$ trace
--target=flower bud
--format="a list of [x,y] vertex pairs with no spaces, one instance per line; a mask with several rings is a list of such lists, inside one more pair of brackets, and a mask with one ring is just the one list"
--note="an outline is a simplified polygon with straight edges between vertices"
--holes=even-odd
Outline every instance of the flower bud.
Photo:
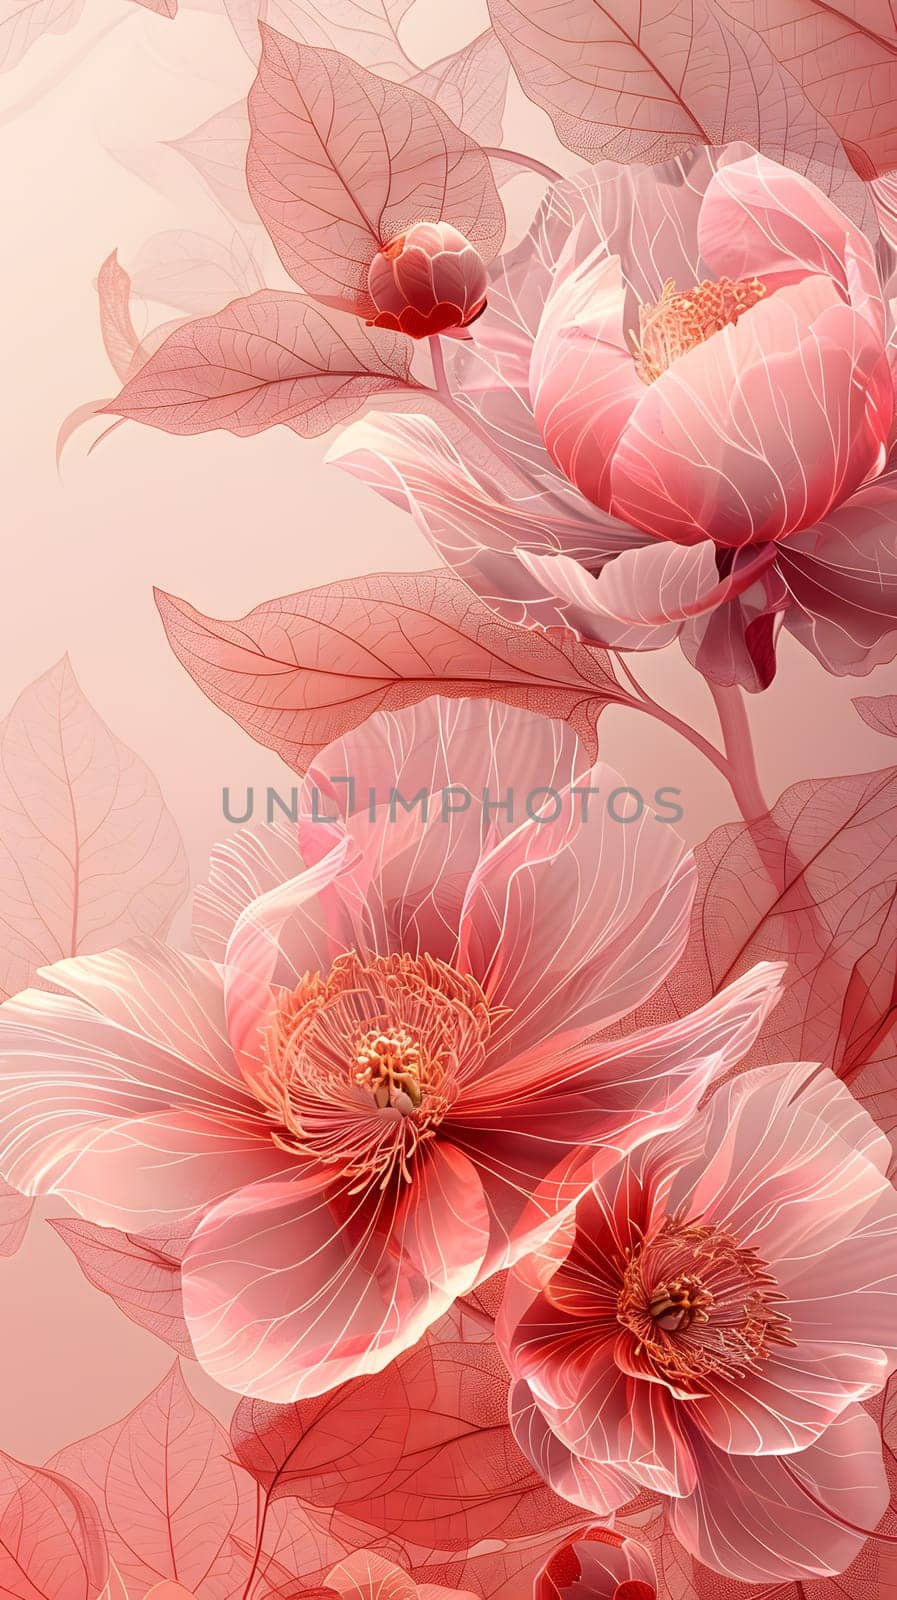
[[456,229],[446,222],[420,222],[388,242],[376,255],[369,270],[368,288],[377,313],[368,324],[388,328],[418,339],[468,326],[485,309],[487,282],[485,265],[476,248]]

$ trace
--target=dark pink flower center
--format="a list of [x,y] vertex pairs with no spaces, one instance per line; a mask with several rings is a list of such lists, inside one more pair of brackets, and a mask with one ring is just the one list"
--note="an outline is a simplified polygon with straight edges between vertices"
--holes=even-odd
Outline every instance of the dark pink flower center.
[[733,280],[725,277],[716,281],[706,280],[686,291],[679,292],[672,279],[666,281],[659,302],[639,307],[639,333],[631,333],[636,369],[643,382],[650,384],[666,372],[676,359],[727,326],[735,324],[743,313],[753,307],[766,293],[766,287],[758,278]]
[[629,1253],[617,1302],[617,1320],[636,1337],[636,1352],[656,1373],[680,1385],[698,1384],[711,1373],[733,1377],[747,1370],[757,1370],[774,1345],[791,1345],[789,1321],[779,1308],[784,1298],[766,1264],[753,1248],[742,1246],[734,1236],[720,1228],[672,1216]]
[[338,1166],[345,1175],[387,1183],[395,1173],[410,1182],[414,1152],[435,1134],[464,1081],[480,1069],[494,1016],[477,981],[429,955],[362,956],[350,951],[337,959],[325,977],[319,972],[306,974],[294,990],[281,996],[265,1038],[262,1094],[277,1125],[271,1136],[285,1150]]

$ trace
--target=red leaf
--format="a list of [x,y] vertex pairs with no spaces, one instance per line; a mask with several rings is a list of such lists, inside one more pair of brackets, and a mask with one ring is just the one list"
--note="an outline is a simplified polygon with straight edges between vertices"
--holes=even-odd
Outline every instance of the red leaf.
[[418,574],[383,574],[343,581],[264,603],[234,624],[207,618],[183,601],[160,592],[157,601],[172,649],[208,697],[237,721],[256,741],[273,749],[295,770],[304,772],[320,750],[379,710],[397,710],[433,696],[488,698],[567,721],[593,753],[597,746],[595,727],[600,711],[611,702],[626,703],[629,697],[614,678],[607,653],[581,644],[573,633],[542,633],[501,620],[454,575],[442,571]]
[[[781,64],[770,45],[785,46],[787,29],[757,27],[757,13],[780,16],[782,0],[758,7],[755,0],[649,0],[642,5],[613,6],[596,0],[488,0],[493,21],[528,96],[548,112],[564,145],[591,160],[659,162],[699,143],[722,144],[738,138],[804,172],[834,194],[854,189],[853,212],[861,202],[840,139],[824,115],[794,83],[795,58]],[[784,9],[807,18],[804,40],[827,5],[784,0]],[[841,76],[830,70],[831,99]],[[812,77],[812,62],[806,57],[807,81]]]
[[486,155],[437,106],[412,89],[382,80],[340,53],[303,46],[264,26],[260,69],[247,101],[252,131],[246,173],[252,199],[289,274],[319,301],[364,315],[373,309],[367,290],[367,269],[381,245],[417,220],[445,220],[460,230],[488,259],[498,251],[504,234],[503,212]]
[[853,703],[856,709],[865,722],[877,732],[893,737],[897,737],[897,695],[881,695],[855,697]]
[[283,423],[305,437],[313,437],[342,422],[372,397],[417,388],[409,373],[409,343],[395,335],[362,327],[354,320],[337,323],[298,295],[264,291],[226,306],[220,313],[178,326],[106,409],[175,434],[194,434],[221,428],[244,437]]
[[281,1406],[246,1398],[239,1403],[232,1420],[231,1436],[237,1459],[267,1491],[272,1501],[292,1495],[425,1549],[467,1551],[483,1539],[521,1539],[576,1520],[577,1513],[548,1489],[517,1448],[507,1420],[507,1373],[492,1342],[464,1343],[431,1335],[396,1360],[384,1373],[356,1380],[314,1400]]
[[233,1600],[246,1561],[234,1547],[235,1531],[253,1537],[255,1496],[251,1486],[232,1467],[227,1432],[189,1393],[176,1362],[165,1378],[126,1418],[62,1451],[54,1464],[94,1495],[107,1531],[110,1553],[128,1586],[143,1595],[150,1586],[168,1579],[202,1594],[202,1600]]
[[90,1496],[58,1472],[27,1466],[0,1452],[0,1592],[5,1600],[93,1600],[106,1583],[109,1571],[106,1547],[96,1506]]
[[93,1286],[109,1296],[128,1318],[160,1338],[180,1355],[193,1359],[193,1349],[184,1319],[181,1292],[181,1251],[189,1235],[189,1227],[179,1236],[161,1228],[142,1234],[131,1234],[74,1218],[51,1218],[50,1223],[72,1252],[85,1276]]
[[66,657],[24,690],[0,728],[0,897],[4,908],[0,928],[0,995],[10,995],[29,984],[38,968],[73,954],[97,952],[138,935],[162,936],[187,891],[187,864],[178,831],[151,773],[129,748],[117,739],[84,697]]
[[16,1253],[23,1243],[34,1202],[30,1197],[21,1194],[0,1178],[0,1257],[9,1257]]

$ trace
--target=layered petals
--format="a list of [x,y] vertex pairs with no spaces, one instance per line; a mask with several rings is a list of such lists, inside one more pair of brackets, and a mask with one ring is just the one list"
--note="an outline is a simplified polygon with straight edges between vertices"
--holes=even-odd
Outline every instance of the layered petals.
[[623,1482],[666,1498],[674,1532],[697,1558],[721,1572],[748,1579],[805,1578],[844,1569],[888,1503],[879,1429],[857,1403],[878,1394],[897,1364],[897,1195],[888,1179],[885,1143],[865,1113],[828,1070],[788,1064],[736,1076],[719,1088],[699,1116],[673,1133],[642,1145],[618,1166],[598,1158],[592,1188],[555,1235],[511,1272],[496,1333],[514,1379],[512,1412],[517,1440],[556,1488],[599,1516],[622,1504]]

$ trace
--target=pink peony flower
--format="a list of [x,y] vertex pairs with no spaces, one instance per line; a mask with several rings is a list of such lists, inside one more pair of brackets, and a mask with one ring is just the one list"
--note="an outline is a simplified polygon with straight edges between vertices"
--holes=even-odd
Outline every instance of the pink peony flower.
[[477,250],[457,229],[444,222],[420,222],[387,243],[375,256],[368,273],[368,289],[376,311],[371,323],[419,338],[462,329],[481,315],[486,306],[487,270]]
[[[89,1220],[129,1230],[191,1217],[183,1264],[184,1312],[199,1361],[226,1387],[281,1402],[321,1393],[354,1375],[381,1370],[467,1291],[531,1247],[590,1181],[581,1147],[628,1146],[689,1117],[709,1082],[748,1050],[776,996],[782,968],[763,964],[678,1023],[596,1043],[595,1035],[652,993],[675,961],[687,934],[693,870],[671,828],[649,814],[623,825],[573,785],[578,746],[556,723],[476,703],[433,702],[395,717],[381,715],[324,754],[304,790],[299,828],[244,830],[214,854],[210,883],[197,899],[198,958],[150,941],[46,969],[53,991],[29,990],[0,1007],[0,1171],[24,1193],[59,1193]],[[330,795],[347,794],[352,778],[363,808],[342,817]],[[616,777],[600,766],[581,778],[606,797]],[[424,789],[432,796],[428,822],[402,804]],[[469,801],[492,787],[489,814],[481,819]]]
[[496,1331],[514,1380],[511,1406],[517,1440],[557,1492],[604,1517],[646,1489],[665,1497],[673,1533],[703,1564],[744,1580],[805,1579],[847,1568],[889,1503],[878,1427],[860,1403],[879,1392],[897,1361],[897,1194],[885,1175],[891,1151],[885,1138],[829,1070],[787,1063],[732,1078],[690,1125],[646,1144],[615,1166],[599,1160],[595,1185],[553,1237],[513,1271]]
[[577,1533],[554,1551],[536,1578],[532,1600],[658,1600],[659,1590],[653,1563],[646,1549],[632,1540],[622,1538],[599,1526]]
[[624,648],[658,648],[678,635],[690,659],[717,682],[762,689],[774,675],[777,630],[785,626],[834,673],[864,674],[897,653],[897,431],[894,426],[895,304],[870,240],[806,178],[736,144],[716,151],[701,148],[657,168],[603,164],[552,189],[527,240],[497,264],[473,345],[457,351],[453,367],[456,402],[467,409],[476,440],[421,416],[377,416],[353,425],[337,444],[332,457],[415,514],[434,547],[498,608],[544,626],[567,621],[593,641]]

